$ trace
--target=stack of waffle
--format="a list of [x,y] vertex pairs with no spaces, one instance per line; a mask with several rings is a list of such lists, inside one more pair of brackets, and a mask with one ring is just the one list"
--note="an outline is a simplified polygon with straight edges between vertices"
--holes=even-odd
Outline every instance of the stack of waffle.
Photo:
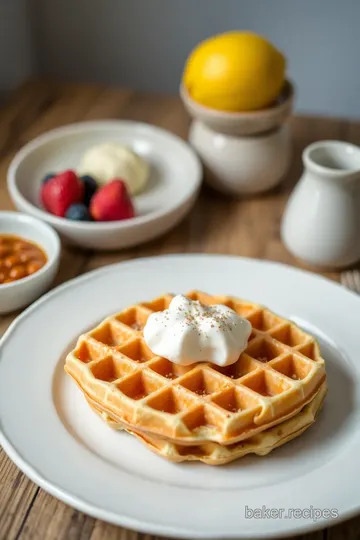
[[260,305],[228,296],[212,296],[196,291],[184,295],[207,305],[222,304],[230,307],[253,325],[247,348],[233,365],[221,367],[208,363],[200,363],[184,368],[154,354],[145,344],[142,330],[150,313],[168,308],[173,296],[165,295],[152,301],[134,305],[106,319],[95,328],[79,337],[75,348],[66,358],[65,369],[76,382],[90,405],[114,429],[124,429],[136,437],[149,448],[170,461],[199,460],[212,465],[224,464],[250,453],[262,455],[298,436],[314,422],[326,393],[326,375],[324,361],[314,338],[301,330],[293,323],[282,318]]

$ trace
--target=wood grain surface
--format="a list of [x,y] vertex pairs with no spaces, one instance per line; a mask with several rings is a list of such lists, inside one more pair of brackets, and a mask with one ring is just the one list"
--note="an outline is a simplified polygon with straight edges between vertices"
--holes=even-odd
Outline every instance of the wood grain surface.
[[[265,195],[256,198],[244,200],[226,197],[204,187],[193,210],[183,222],[164,237],[143,246],[115,253],[82,252],[76,249],[63,249],[60,269],[55,284],[61,283],[87,271],[118,261],[154,254],[202,252],[232,254],[278,261],[297,266],[301,265],[284,249],[279,236],[280,223],[285,201],[302,171],[301,152],[305,146],[318,139],[343,139],[360,145],[360,124],[326,118],[294,117],[290,123],[293,137],[294,155],[292,168],[280,187]],[[62,125],[79,121],[111,118],[128,119],[146,122],[165,128],[186,139],[190,120],[177,96],[142,94],[125,89],[106,88],[94,85],[65,84],[54,81],[35,80],[28,82],[16,91],[0,112],[0,210],[13,209],[6,187],[6,174],[8,166],[15,153],[26,143],[43,132]],[[149,536],[112,526],[87,516],[58,501],[36,486],[22,474],[1,449],[0,454],[0,540],[30,539],[53,540],[146,540]],[[359,539],[360,517],[305,537],[309,540],[326,540]],[[0,317],[0,336],[18,313]],[[327,277],[338,280],[338,273],[329,273]]]

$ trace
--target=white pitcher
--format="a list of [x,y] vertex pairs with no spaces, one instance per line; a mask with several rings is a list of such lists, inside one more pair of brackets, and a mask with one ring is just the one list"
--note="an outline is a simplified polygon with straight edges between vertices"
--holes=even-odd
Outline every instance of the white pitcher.
[[338,141],[319,141],[308,146],[303,153],[304,172],[290,197],[283,216],[281,228],[281,237],[288,250],[295,256],[312,265],[331,268],[341,268],[357,262],[360,258],[360,148],[349,143]]

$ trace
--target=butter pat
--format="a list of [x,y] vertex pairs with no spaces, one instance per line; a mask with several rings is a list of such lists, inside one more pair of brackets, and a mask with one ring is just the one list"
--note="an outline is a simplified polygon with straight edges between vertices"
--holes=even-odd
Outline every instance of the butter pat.
[[78,168],[78,175],[91,175],[101,186],[116,178],[124,180],[127,186],[130,195],[134,195],[139,193],[145,188],[149,174],[149,165],[143,158],[126,146],[115,142],[108,142],[93,147],[85,152]]

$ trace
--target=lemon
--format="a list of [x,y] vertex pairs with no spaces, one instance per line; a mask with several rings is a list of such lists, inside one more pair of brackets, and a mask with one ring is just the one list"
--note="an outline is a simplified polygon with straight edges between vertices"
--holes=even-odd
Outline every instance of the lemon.
[[250,111],[263,108],[270,104],[279,94],[284,83],[286,64],[286,60],[282,53],[278,50],[268,41],[259,35],[249,32],[234,31],[214,36],[200,43],[191,53],[186,62],[183,77],[183,83],[192,98],[199,103],[210,108],[226,111]]

